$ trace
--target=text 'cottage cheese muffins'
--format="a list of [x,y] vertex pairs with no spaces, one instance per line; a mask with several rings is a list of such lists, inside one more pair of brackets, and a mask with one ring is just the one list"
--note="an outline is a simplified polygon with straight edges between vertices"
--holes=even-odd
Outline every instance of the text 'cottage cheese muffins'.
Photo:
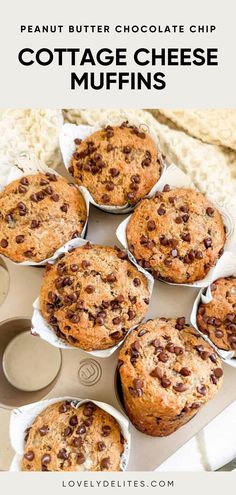
[[189,283],[203,279],[222,254],[226,238],[225,229],[222,218],[219,212],[203,194],[194,190],[181,188],[171,190],[170,186],[166,185],[162,192],[157,192],[154,198],[142,200],[132,215],[127,227],[127,240],[129,249],[139,264],[152,273],[154,277],[175,283]]
[[197,313],[197,323],[200,330],[209,337],[212,342],[219,348],[228,351],[232,350],[236,351],[236,277],[228,277],[216,280],[211,286],[212,301],[206,304],[201,303],[198,308]]
[[24,176],[20,179],[14,181],[7,185],[0,194],[0,252],[15,262],[21,262],[28,261],[39,262],[53,255],[56,250],[72,238],[80,236],[87,219],[86,205],[80,191],[72,184],[68,183],[66,179],[51,173],[36,173],[38,174]]
[[132,423],[142,432],[154,436],[165,436],[172,433],[191,419],[202,406],[216,395],[221,386],[223,373],[220,360],[214,352],[210,345],[205,342],[194,329],[186,325],[184,318],[170,319],[160,318],[146,322],[128,335],[120,351],[118,364],[125,408]]
[[70,344],[88,351],[106,349],[112,347],[122,340],[129,329],[140,322],[147,311],[149,302],[149,291],[146,277],[141,273],[128,261],[126,253],[116,248],[87,244],[82,247],[77,248],[60,259],[54,264],[47,267],[41,288],[40,297],[40,306],[43,317],[47,320],[58,336],[64,339]]
[[95,201],[100,205],[123,206],[127,204],[135,204],[149,192],[160,177],[161,173],[161,165],[158,158],[158,153],[155,143],[149,135],[136,127],[125,122],[119,126],[114,127],[110,126],[97,131],[87,138],[82,141],[75,138],[76,150],[73,155],[69,169],[77,184],[85,186],[89,191]]
[[72,406],[69,401],[62,401],[49,406],[38,415],[32,425],[26,432],[24,454],[21,466],[22,471],[121,471],[121,458],[124,451],[125,441],[118,423],[112,416],[97,406],[92,402],[88,402],[78,407],[77,409]]

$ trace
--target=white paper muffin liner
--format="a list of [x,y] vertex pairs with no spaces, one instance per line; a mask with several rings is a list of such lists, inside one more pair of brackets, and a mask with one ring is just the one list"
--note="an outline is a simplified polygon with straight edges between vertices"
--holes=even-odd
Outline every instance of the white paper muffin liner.
[[[223,361],[231,366],[236,367],[236,357],[234,351],[226,351],[219,348],[213,343],[207,335],[201,332],[197,324],[197,313],[198,307],[200,303],[207,304],[212,301],[211,286],[209,285],[206,287],[201,289],[198,294],[193,305],[192,312],[191,311],[190,321],[193,326],[210,345],[212,346]],[[225,252],[219,260],[216,266],[214,267],[212,275],[212,281],[211,283],[218,279],[227,277],[232,276],[236,277],[236,254]]]
[[[11,168],[7,177],[4,177],[4,179],[0,180],[0,192],[8,185],[15,180],[19,179],[24,176],[29,175],[34,175],[40,172],[44,174],[48,172],[58,176],[61,176],[56,171],[39,162],[37,162],[28,155],[23,154]],[[65,247],[68,243],[68,241],[65,245],[59,248],[55,251],[54,255],[46,259],[39,262],[29,261],[20,262],[16,262],[12,261],[15,265],[32,266],[43,266],[57,258],[60,253],[60,250]],[[87,218],[85,224],[81,233],[81,238],[85,238],[87,226],[89,214],[89,204],[90,206],[89,196],[87,191],[84,187],[80,187],[76,186],[82,195],[85,202]],[[4,256],[4,253],[1,254]]]
[[[189,188],[196,189],[189,177],[176,166],[172,163],[164,172],[157,186],[157,191],[162,191],[165,184],[169,184],[171,188]],[[221,205],[211,201],[221,214],[226,228],[226,242],[224,247],[226,251],[236,252],[236,214],[233,215],[232,209],[227,204]],[[126,250],[131,261],[135,261],[134,257],[129,250],[126,233],[126,229],[131,217],[131,215],[121,222],[116,231],[116,235],[119,241]],[[172,285],[184,286],[197,288],[206,287],[212,283],[214,267],[212,267],[204,279],[191,283],[178,284],[163,280],[163,282]],[[216,266],[218,265],[219,261],[217,261]]]
[[[60,147],[64,163],[67,170],[69,169],[70,164],[73,153],[75,152],[76,146],[74,142],[74,139],[78,138],[83,140],[102,128],[93,126],[85,125],[78,125],[65,123],[60,132],[59,139]],[[107,205],[103,205],[96,203],[94,199],[86,188],[90,203],[102,210],[109,213],[123,214],[128,213],[132,211],[136,205],[112,206]],[[138,122],[137,125],[143,132],[147,132],[151,137],[156,145],[157,151],[160,149],[158,145],[157,136],[151,131],[146,124],[140,126],[140,122]],[[145,197],[150,197],[158,190],[157,187],[161,178],[160,178]],[[158,158],[160,161],[162,173],[163,174],[165,170],[166,166],[164,161],[160,152],[158,152]],[[135,121],[130,122],[130,124],[136,125]]]
[[58,402],[67,400],[71,401],[71,406],[76,409],[81,405],[87,402],[92,402],[116,419],[120,427],[122,433],[126,441],[124,452],[121,458],[121,470],[124,471],[127,466],[129,458],[131,443],[131,438],[129,430],[129,423],[122,413],[109,404],[89,399],[82,399],[74,397],[66,397],[62,397],[39,401],[13,410],[10,417],[9,433],[11,445],[16,453],[12,461],[9,471],[21,471],[20,466],[24,451],[24,444],[25,430],[30,427],[39,414],[50,405]]
[[[69,344],[64,340],[56,335],[56,334],[47,321],[44,319],[40,310],[40,298],[38,297],[33,304],[34,312],[33,310],[32,325],[32,334],[40,335],[40,337],[56,347],[63,349],[74,349],[78,348]],[[77,238],[70,241],[64,246],[58,250],[57,254],[54,258],[50,263],[54,264],[53,263],[61,254],[69,252],[71,249],[86,245],[88,241],[80,238]],[[85,352],[99,358],[105,358],[111,356],[122,343],[124,339],[122,339],[119,343],[108,349],[103,350],[89,351],[83,351]],[[154,280],[151,274],[148,273],[134,261],[133,263],[140,273],[141,273],[146,277],[148,286],[149,296],[151,297],[152,292],[154,283]],[[131,328],[128,333],[138,326],[140,323]]]

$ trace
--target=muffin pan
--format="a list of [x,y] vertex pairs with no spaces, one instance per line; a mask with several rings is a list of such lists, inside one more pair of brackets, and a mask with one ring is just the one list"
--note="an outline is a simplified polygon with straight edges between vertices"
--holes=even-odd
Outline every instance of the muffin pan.
[[[79,349],[62,349],[61,354],[62,360],[60,370],[52,383],[42,390],[34,392],[21,392],[8,383],[1,368],[1,386],[0,407],[9,409],[9,415],[13,408],[45,398],[53,398],[63,396],[72,396],[81,398],[92,399],[108,403],[123,412],[122,399],[116,373],[117,359],[117,351],[111,356],[107,358],[100,358],[90,355]],[[222,389],[214,400],[209,402],[189,423],[170,436],[161,438],[155,438],[142,434],[131,425],[131,449],[128,470],[137,471],[152,471],[207,424],[236,398],[236,390],[234,386],[235,372],[232,367],[224,365],[224,383]],[[29,330],[33,310],[32,305],[38,295],[44,269],[42,267],[18,266],[8,260],[4,260],[10,281],[8,293],[0,308],[0,347],[1,359],[6,346],[18,333]],[[171,317],[185,316],[188,322],[198,290],[192,287],[170,285],[155,280],[154,289],[146,319],[161,316]],[[108,245],[118,244],[115,234],[118,225],[125,216],[110,214],[103,212],[92,205],[88,226],[87,238],[93,242]],[[6,442],[1,448],[0,469],[9,469],[4,461],[10,444]],[[32,372],[27,366],[24,371],[27,375]],[[36,335],[31,339],[40,339]],[[40,374],[40,365],[36,371]]]

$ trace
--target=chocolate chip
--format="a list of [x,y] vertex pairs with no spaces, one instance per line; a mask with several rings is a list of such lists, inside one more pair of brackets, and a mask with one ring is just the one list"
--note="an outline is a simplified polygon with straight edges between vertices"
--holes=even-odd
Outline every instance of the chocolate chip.
[[163,362],[164,363],[168,361],[168,355],[166,353],[162,352],[160,352],[160,354],[158,356],[159,361]]
[[28,451],[24,454],[24,458],[28,460],[28,461],[32,461],[35,457],[35,455],[33,451]]
[[147,223],[147,230],[150,231],[150,232],[155,230],[156,226],[156,225],[155,221],[151,220],[150,219]]
[[202,259],[203,258],[203,254],[199,249],[197,252],[196,250],[195,257],[197,259]]
[[43,464],[47,464],[51,462],[51,455],[49,454],[44,454],[41,458],[42,465]]
[[211,380],[214,385],[217,385],[218,381],[218,379],[214,376],[216,375],[212,374],[210,376]]
[[224,334],[223,331],[219,330],[216,330],[215,332],[215,336],[218,338],[222,338]]
[[151,371],[150,376],[161,379],[163,375],[163,374],[160,368],[156,367]]
[[191,238],[190,233],[184,233],[180,235],[181,239],[186,242],[191,242]]
[[157,210],[158,215],[161,216],[165,214],[166,212],[166,211],[161,205]]
[[95,288],[91,285],[87,285],[89,286],[86,286],[84,290],[89,294],[93,293],[95,290]]
[[18,192],[22,194],[26,193],[27,189],[27,188],[21,185],[19,185],[18,190]]
[[27,177],[22,177],[20,181],[21,184],[25,186],[28,186],[29,185],[29,181]]
[[173,387],[174,390],[181,393],[187,390],[188,386],[187,388],[187,385],[181,382],[176,384]]
[[165,266],[170,267],[172,264],[172,259],[168,258],[165,258],[164,261]]
[[57,458],[65,460],[68,459],[69,456],[65,448],[64,448],[60,450],[59,451],[57,455]]
[[198,386],[197,389],[198,393],[202,395],[206,395],[207,393],[207,387],[204,385],[200,385],[202,386]]
[[182,217],[183,222],[186,223],[187,223],[187,222],[189,219],[189,215],[188,214],[184,214]]
[[48,180],[47,180],[43,178],[41,178],[40,181],[39,185],[40,184],[42,186],[44,186],[48,184]]
[[65,428],[64,433],[63,433],[65,437],[70,436],[72,435],[73,431],[73,429],[69,426]]
[[180,207],[180,211],[186,213],[190,212],[189,211],[189,207],[187,205],[183,205]]
[[74,142],[76,145],[80,145],[82,141],[81,139],[77,138],[76,139],[75,137]]
[[97,443],[97,447],[99,452],[100,452],[106,449],[106,446],[104,442],[100,441],[98,442]]
[[51,181],[56,182],[57,180],[57,176],[55,174],[47,172],[46,175],[50,182]]
[[170,185],[168,184],[166,184],[163,188],[163,192],[169,192],[171,189]]
[[171,381],[167,378],[166,377],[162,377],[161,380],[161,384],[163,388],[167,388],[171,385]]
[[102,435],[105,437],[110,435],[111,431],[111,427],[108,425],[103,425],[102,428]]
[[191,371],[186,367],[182,367],[184,368],[181,368],[180,373],[181,375],[186,377],[190,375],[191,375]]
[[69,403],[68,402],[64,402],[64,403],[60,405],[59,409],[59,413],[63,413],[67,412],[70,408],[71,407]]
[[52,200],[55,202],[58,202],[60,198],[58,194],[57,193],[53,193],[55,194],[52,194],[51,199]]
[[175,223],[180,224],[183,222],[182,217],[179,216],[175,218]]
[[166,346],[166,350],[170,352],[170,353],[174,353],[176,351],[174,350],[175,348],[173,343],[168,343]]
[[25,238],[24,237],[23,235],[20,235],[16,236],[15,240],[17,244],[23,243]]
[[44,425],[38,429],[38,433],[39,432],[41,436],[43,436],[47,435],[49,431],[49,427],[46,425]]
[[210,359],[213,363],[217,363],[217,356],[215,354],[211,354],[209,357]]
[[206,248],[207,249],[211,247],[212,245],[212,239],[210,238],[205,238],[204,241],[203,241]]
[[174,346],[174,353],[177,355],[182,355],[183,353],[183,349],[182,348],[178,346]]
[[110,463],[110,457],[106,457],[107,458],[103,458],[101,461],[100,466],[101,470],[108,469],[109,469]]
[[112,282],[110,283],[117,281],[117,278],[115,274],[114,273],[110,273],[106,278],[107,282]]
[[74,264],[70,265],[70,267],[71,271],[75,273],[76,272],[77,272],[79,268],[77,264]]
[[141,283],[140,279],[136,277],[136,278],[133,279],[133,283],[135,287],[137,287],[141,285]]
[[144,329],[142,329],[138,332],[138,336],[141,337],[147,333],[148,332]]
[[134,193],[130,193],[130,191],[127,195],[128,200],[133,201],[135,201],[135,194]]
[[82,438],[80,437],[75,437],[74,439],[73,437],[72,444],[75,448],[76,447],[81,447],[81,446],[83,442]]
[[129,146],[124,146],[123,149],[123,153],[128,154],[131,152],[131,147]]
[[131,177],[131,181],[137,184],[139,184],[141,180],[140,175],[136,174],[137,175],[132,175]]
[[133,385],[134,389],[142,389],[144,385],[144,383],[142,379],[134,379],[133,381]]
[[200,404],[195,402],[191,404],[190,408],[194,410],[200,408]]
[[76,460],[77,464],[81,465],[82,464],[85,462],[85,457],[83,453],[81,452],[77,454]]
[[216,378],[219,378],[223,376],[223,370],[220,368],[215,368],[213,371],[214,374]]
[[164,246],[168,246],[169,245],[169,241],[168,239],[165,235],[161,235],[159,239],[160,240],[160,244]]
[[111,181],[106,184],[106,189],[109,191],[113,191],[115,187],[115,186]]
[[45,191],[48,195],[52,195],[53,194],[53,190],[51,186],[47,186],[45,189]]
[[111,168],[109,171],[110,173],[113,178],[118,176],[120,173],[120,171],[116,168]]
[[149,158],[145,158],[141,163],[142,167],[149,167],[151,163],[151,159]]
[[80,435],[85,433],[86,432],[86,428],[84,424],[81,424],[81,426],[80,424],[76,430],[76,434]]
[[107,194],[103,194],[101,199],[104,204],[105,204],[110,202],[110,198]]
[[108,153],[109,152],[113,149],[113,145],[110,143],[108,143],[107,148]]
[[206,210],[206,214],[211,217],[214,215],[214,209],[212,207],[208,207]]
[[39,227],[40,225],[40,221],[36,220],[32,220],[31,224],[31,228],[34,229]]
[[76,426],[78,424],[78,420],[77,415],[74,415],[70,418],[69,423],[71,426]]
[[119,317],[115,317],[115,319],[114,317],[112,321],[114,325],[117,325],[121,323],[121,318]]
[[184,328],[185,324],[185,317],[180,317],[176,319],[176,323],[175,328],[179,330],[182,330]]
[[1,243],[0,243],[2,248],[6,248],[8,246],[8,242],[7,239],[1,239]]
[[202,360],[206,360],[210,357],[210,353],[206,351],[204,351],[200,353],[200,356]]

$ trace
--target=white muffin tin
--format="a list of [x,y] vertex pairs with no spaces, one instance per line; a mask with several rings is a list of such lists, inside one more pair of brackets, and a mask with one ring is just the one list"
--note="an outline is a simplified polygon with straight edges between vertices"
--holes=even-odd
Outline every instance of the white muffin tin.
[[[117,390],[116,379],[117,351],[111,356],[107,358],[96,358],[76,348],[72,350],[61,350],[62,361],[60,371],[52,383],[45,388],[37,392],[21,392],[10,385],[4,377],[2,368],[0,371],[0,420],[1,418],[1,408],[10,410],[16,407],[45,398],[50,398],[68,395],[83,398],[88,398],[108,403],[122,411],[122,407]],[[142,434],[131,425],[131,451],[128,470],[137,471],[150,471],[154,470],[180,447],[192,437],[233,401],[236,399],[235,376],[234,368],[224,365],[224,382],[221,390],[214,400],[208,403],[190,422],[169,437],[155,438]],[[6,346],[13,337],[21,331],[30,330],[30,321],[32,314],[32,304],[38,295],[44,269],[43,267],[18,266],[10,261],[4,259],[10,280],[8,293],[0,308],[0,350],[1,358]],[[159,316],[172,317],[185,316],[188,322],[198,290],[191,287],[171,285],[155,281],[154,288],[148,313],[146,319]],[[86,238],[95,243],[110,245],[118,244],[115,234],[116,228],[125,216],[106,213],[92,206],[91,207]],[[0,469],[7,469],[4,459],[9,451],[9,441],[5,440],[1,446]],[[40,337],[32,336],[35,340]],[[31,371],[26,369],[25,374]]]

